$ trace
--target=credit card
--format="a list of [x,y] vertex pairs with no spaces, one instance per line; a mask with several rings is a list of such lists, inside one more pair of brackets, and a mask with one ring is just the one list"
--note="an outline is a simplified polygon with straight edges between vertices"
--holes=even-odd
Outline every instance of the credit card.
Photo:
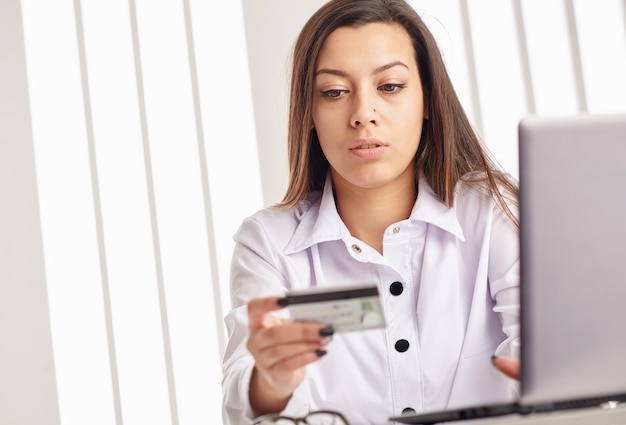
[[335,332],[343,332],[385,327],[385,321],[377,286],[373,283],[353,286],[314,288],[289,292],[285,298],[280,303],[288,306],[289,314],[292,319],[303,321],[311,321],[323,323],[333,326]]

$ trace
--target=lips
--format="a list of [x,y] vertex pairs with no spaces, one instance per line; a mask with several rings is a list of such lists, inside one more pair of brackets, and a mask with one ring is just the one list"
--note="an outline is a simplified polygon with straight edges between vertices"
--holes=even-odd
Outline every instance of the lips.
[[350,145],[349,150],[352,155],[356,158],[363,160],[374,160],[382,157],[385,153],[387,151],[388,145],[377,139],[369,138],[367,139],[357,139]]
[[379,140],[375,139],[359,139],[354,141],[349,148],[351,150],[355,150],[374,149],[383,146],[387,145]]

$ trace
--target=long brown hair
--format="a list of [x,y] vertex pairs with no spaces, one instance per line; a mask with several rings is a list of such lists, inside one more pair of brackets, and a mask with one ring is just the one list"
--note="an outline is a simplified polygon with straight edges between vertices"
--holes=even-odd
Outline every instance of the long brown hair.
[[[455,185],[461,180],[484,182],[497,203],[517,226],[519,222],[509,208],[507,202],[517,202],[518,191],[516,183],[497,166],[473,129],[457,96],[444,64],[437,44],[432,34],[414,9],[403,0],[331,0],[320,8],[305,24],[296,42],[293,52],[288,132],[289,182],[284,199],[276,206],[289,207],[304,199],[309,192],[323,187],[329,164],[322,151],[313,124],[312,114],[315,68],[320,51],[326,39],[335,29],[345,26],[358,26],[378,22],[401,25],[412,39],[429,118],[424,121],[420,143],[416,157],[417,170],[421,169],[433,190],[449,208],[453,206]],[[508,193],[507,199],[502,195]]]

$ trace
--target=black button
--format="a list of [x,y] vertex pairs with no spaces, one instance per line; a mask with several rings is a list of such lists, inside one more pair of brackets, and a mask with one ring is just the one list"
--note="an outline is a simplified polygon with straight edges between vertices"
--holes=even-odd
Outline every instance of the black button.
[[410,345],[408,341],[404,339],[399,339],[395,344],[395,349],[399,352],[405,352],[408,350],[409,346]]
[[410,407],[407,407],[402,410],[402,414],[414,414],[416,413],[415,409],[414,409]]
[[403,291],[403,284],[400,282],[396,281],[391,284],[389,289],[390,289],[391,294],[396,295],[394,296],[400,295]]

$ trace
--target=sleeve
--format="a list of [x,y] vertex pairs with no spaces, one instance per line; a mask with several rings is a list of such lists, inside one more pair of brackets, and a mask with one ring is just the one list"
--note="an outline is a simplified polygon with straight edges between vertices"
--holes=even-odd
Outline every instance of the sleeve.
[[[235,236],[235,244],[231,264],[230,292],[231,300],[231,309],[225,317],[228,340],[222,363],[222,382],[223,404],[222,416],[225,425],[239,425],[252,423],[254,417],[249,401],[249,384],[254,364],[254,360],[246,348],[248,332],[247,303],[253,298],[285,294],[287,287],[285,278],[279,269],[277,258],[280,249],[267,237],[267,233],[259,222],[249,218],[244,221]],[[284,412],[297,413],[306,410],[306,398],[302,388],[298,388]]]
[[[499,316],[502,326],[502,330],[506,337],[504,341],[497,347],[495,355],[512,357],[519,359],[520,355],[520,264],[519,227],[504,212],[501,208],[495,207],[492,225],[489,260],[489,278],[491,295],[495,302],[494,310]],[[519,395],[519,382],[511,381],[509,387],[510,395],[515,398]],[[516,202],[509,202],[509,207],[516,218],[520,216]]]

